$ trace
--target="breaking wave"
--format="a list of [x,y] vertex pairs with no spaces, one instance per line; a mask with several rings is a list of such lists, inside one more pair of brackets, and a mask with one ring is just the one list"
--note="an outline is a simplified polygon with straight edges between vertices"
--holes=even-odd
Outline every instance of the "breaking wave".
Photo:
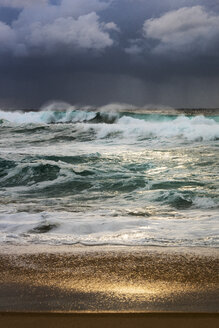
[[117,113],[113,113],[99,112],[79,110],[75,110],[69,109],[71,110],[56,111],[50,110],[34,112],[10,112],[0,111],[0,120],[16,124],[48,124],[69,123],[89,122],[98,123],[114,123],[119,117]]
[[219,139],[219,124],[216,118],[212,117],[196,116],[189,117],[182,115],[178,116],[174,115],[146,114],[138,114],[129,112],[125,113],[109,112],[100,112],[70,109],[72,110],[54,111],[26,112],[8,112],[0,111],[0,124],[11,124],[25,127],[26,128],[30,125],[66,124],[69,123],[74,124],[77,133],[84,133],[88,133],[88,140],[90,140],[90,132],[96,139],[113,138],[132,138],[140,140],[151,138],[170,138],[177,137],[192,141],[196,141],[215,140]]

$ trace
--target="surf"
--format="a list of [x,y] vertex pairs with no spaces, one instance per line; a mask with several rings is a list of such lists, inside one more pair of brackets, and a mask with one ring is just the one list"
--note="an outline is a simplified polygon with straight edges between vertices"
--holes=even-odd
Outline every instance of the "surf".
[[1,126],[6,126],[11,124],[27,130],[21,130],[27,133],[34,129],[33,125],[73,124],[76,131],[72,131],[72,136],[76,138],[86,140],[82,135],[87,134],[87,138],[106,139],[108,138],[123,139],[133,138],[137,140],[141,140],[151,138],[183,138],[190,141],[196,141],[217,140],[219,137],[219,123],[216,117],[206,117],[202,115],[189,117],[184,115],[144,114],[105,112],[100,112],[76,110],[69,110],[65,111],[58,111],[20,112],[8,112],[0,111]]

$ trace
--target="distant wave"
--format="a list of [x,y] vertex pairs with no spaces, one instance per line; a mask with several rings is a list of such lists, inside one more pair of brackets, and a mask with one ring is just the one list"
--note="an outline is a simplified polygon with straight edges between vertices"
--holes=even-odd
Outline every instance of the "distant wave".
[[18,124],[41,124],[46,123],[44,124],[71,123],[83,122],[106,123],[114,123],[119,116],[117,113],[96,112],[92,111],[78,110],[74,110],[70,109],[65,111],[55,111],[51,110],[32,112],[34,111],[28,112],[20,112],[16,111],[14,112],[0,111],[0,120],[11,123]]
[[79,110],[55,111],[28,112],[10,112],[0,111],[0,124],[26,125],[33,124],[65,124],[70,123],[74,124],[77,132],[76,138],[80,137],[80,133],[92,133],[92,137],[99,139],[110,138],[132,138],[140,140],[151,138],[170,138],[174,137],[183,138],[190,141],[215,140],[219,139],[219,123],[217,119],[212,117],[196,116],[189,117],[182,115],[169,115],[129,113],[103,112],[99,112]]

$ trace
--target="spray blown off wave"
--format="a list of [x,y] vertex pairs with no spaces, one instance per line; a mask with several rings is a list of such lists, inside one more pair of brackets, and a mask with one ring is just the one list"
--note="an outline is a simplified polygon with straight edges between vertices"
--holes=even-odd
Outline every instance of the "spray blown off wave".
[[122,106],[106,107],[96,110],[86,108],[79,110],[64,104],[60,111],[53,106],[38,112],[0,112],[0,243],[24,243],[72,244],[77,243],[90,244],[156,245],[163,246],[218,246],[218,189],[217,176],[218,172],[219,116],[191,116],[167,114],[155,112],[145,113],[136,113],[134,109]]

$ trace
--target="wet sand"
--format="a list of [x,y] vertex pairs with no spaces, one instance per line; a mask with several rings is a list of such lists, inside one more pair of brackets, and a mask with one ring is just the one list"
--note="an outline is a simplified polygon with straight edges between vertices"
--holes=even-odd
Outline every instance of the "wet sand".
[[0,248],[0,311],[102,311],[157,312],[161,311],[209,312],[215,313],[219,311],[219,277],[218,273],[219,255],[217,249],[179,249],[130,247],[85,247],[81,246],[57,247],[33,246],[27,247],[11,246]]
[[0,313],[0,323],[2,327],[7,328],[40,328],[62,328],[66,327],[83,328],[107,328],[111,327],[116,328],[144,327],[151,328],[197,328],[202,328],[217,327],[219,322],[219,316],[215,314],[204,313],[204,314],[197,313],[193,314],[185,313]]

